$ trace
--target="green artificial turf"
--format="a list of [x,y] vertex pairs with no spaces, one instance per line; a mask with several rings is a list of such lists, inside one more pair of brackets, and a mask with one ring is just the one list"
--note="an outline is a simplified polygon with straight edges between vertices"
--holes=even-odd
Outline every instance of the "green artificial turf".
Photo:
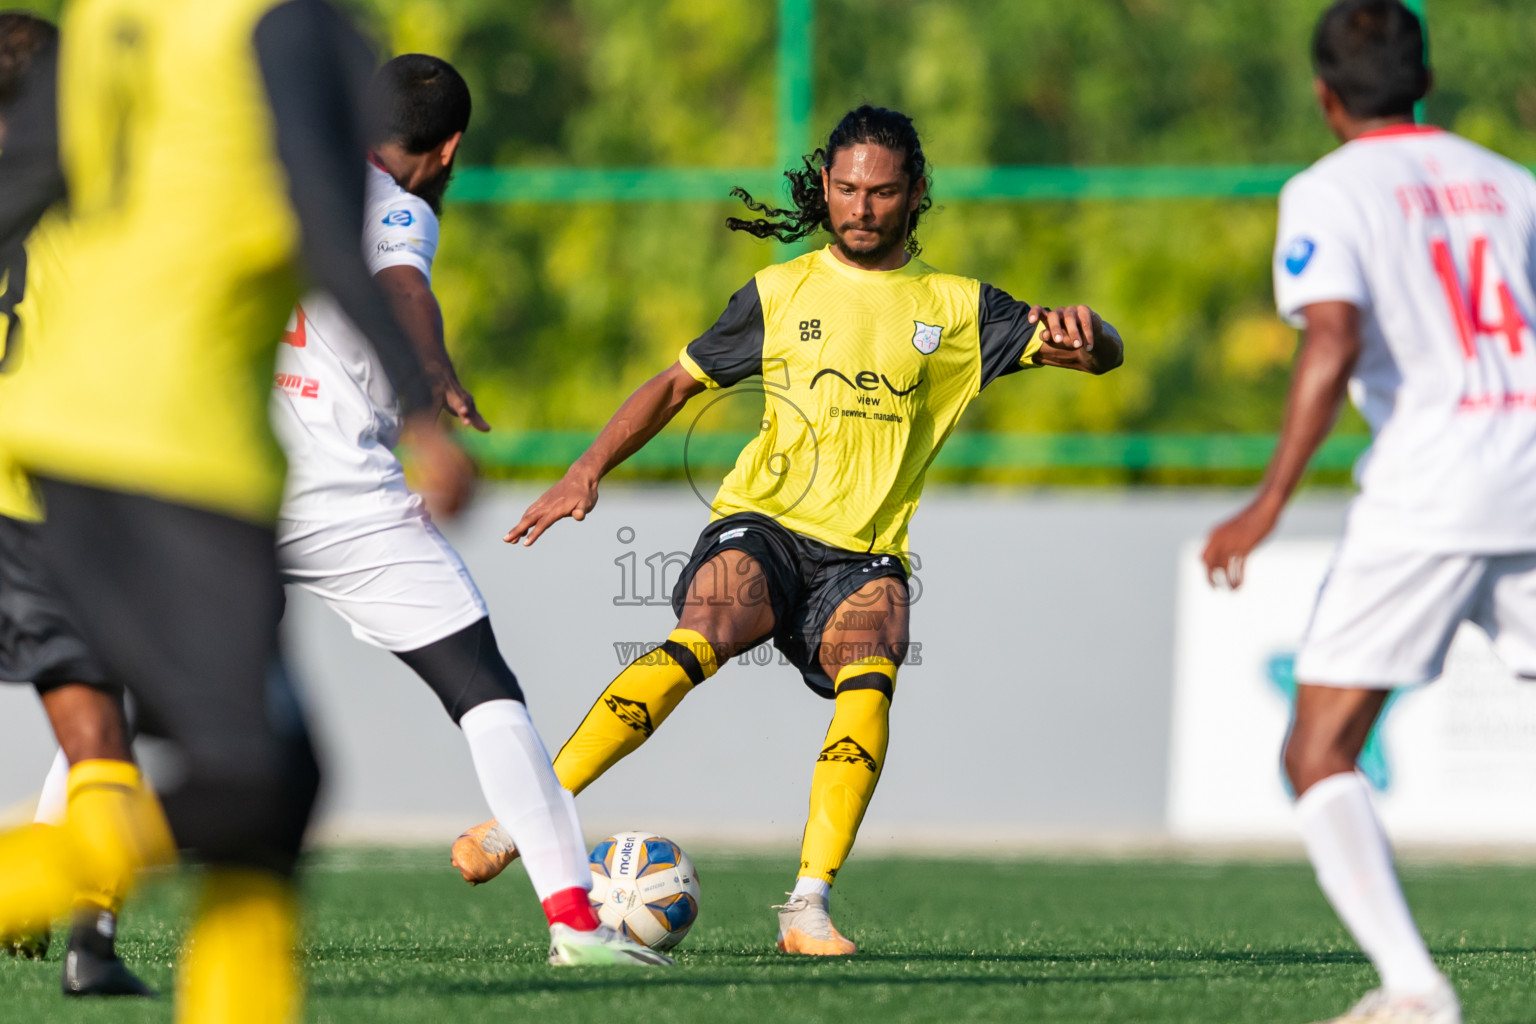
[[[308,1020],[341,1024],[594,1021],[699,1022],[1025,1021],[1304,1022],[1342,1012],[1374,977],[1328,909],[1304,865],[1100,860],[1073,862],[857,858],[845,871],[834,906],[835,919],[863,952],[842,962],[785,957],[774,950],[774,918],[767,905],[782,900],[787,860],[698,855],[704,911],[672,970],[555,970],[545,967],[546,931],[521,868],[478,890],[464,885],[437,851],[324,852],[312,858],[307,882]],[[1536,1020],[1536,868],[1426,865],[1404,869],[1405,887],[1438,960],[1461,991],[1469,1023],[1528,1024]],[[170,1020],[170,1003],[65,1003],[58,996],[58,949],[45,964],[0,961],[0,1022],[157,1022]],[[191,889],[183,880],[148,884],[129,907],[120,948],[152,983],[169,989],[176,939]]]

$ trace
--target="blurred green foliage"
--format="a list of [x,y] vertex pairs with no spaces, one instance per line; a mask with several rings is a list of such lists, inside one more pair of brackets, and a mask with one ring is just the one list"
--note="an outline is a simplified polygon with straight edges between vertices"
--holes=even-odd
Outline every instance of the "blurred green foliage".
[[[937,208],[922,225],[923,258],[940,268],[981,278],[1033,302],[1088,302],[1119,326],[1128,342],[1127,365],[1104,379],[1048,372],[1010,378],[977,401],[962,428],[998,431],[1275,431],[1297,338],[1272,313],[1269,272],[1275,217],[1274,200],[1111,201],[1039,204],[944,200],[945,167],[991,164],[1309,163],[1334,146],[1314,108],[1307,47],[1320,0],[817,0],[814,39],[815,130],[822,136],[845,110],[864,101],[900,108],[915,117],[936,177]],[[474,90],[476,111],[460,162],[503,165],[767,167],[774,164],[776,3],[768,0],[350,0],[385,52],[429,51],[454,61]],[[728,232],[722,221],[739,208],[722,194],[719,202],[449,206],[435,278],[461,373],[498,429],[596,429],[635,385],[672,362],[679,347],[710,324],[734,289],[789,249]],[[1438,82],[1427,117],[1527,163],[1536,161],[1536,23],[1525,0],[1430,0],[1431,54]],[[1352,416],[1339,429],[1364,430]]]
[[[1275,202],[1221,200],[1047,204],[944,201],[944,167],[987,164],[1307,163],[1334,145],[1314,109],[1307,52],[1317,0],[1078,0],[818,0],[815,33],[815,126],[823,134],[849,107],[866,101],[903,108],[917,120],[935,175],[938,206],[921,231],[926,261],[981,278],[1035,302],[1089,301],[1122,329],[1130,351],[1125,368],[1101,380],[1047,372],[1011,379],[984,395],[967,417],[967,429],[1014,431],[1271,431],[1277,428],[1296,337],[1272,313],[1269,276]],[[394,50],[427,49],[455,60],[474,88],[478,107],[464,156],[467,163],[756,167],[773,164],[775,4],[766,0],[458,0],[371,0],[371,24]],[[523,206],[450,208],[437,277],[457,357],[492,422],[503,428],[597,428],[625,395],[711,322],[735,287],[786,250],[724,230],[732,202]],[[1536,48],[1536,21],[1522,2],[1431,0],[1432,57],[1440,84],[1428,117],[1527,162],[1536,161],[1536,82],[1526,56]]]

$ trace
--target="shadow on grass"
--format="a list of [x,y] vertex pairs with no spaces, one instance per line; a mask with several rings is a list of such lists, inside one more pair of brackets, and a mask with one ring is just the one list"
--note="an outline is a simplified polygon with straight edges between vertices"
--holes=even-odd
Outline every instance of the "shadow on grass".
[[[1043,951],[879,951],[866,948],[855,956],[840,958],[783,955],[771,946],[756,948],[690,948],[682,952],[685,967],[697,968],[749,966],[785,970],[815,970],[842,965],[855,969],[862,964],[952,964],[1005,963],[1026,964],[1231,963],[1260,966],[1366,964],[1366,959],[1359,951],[1284,948],[1269,950],[1228,950],[1150,949],[1059,952]],[[423,964],[466,961],[465,949],[459,945],[434,946],[370,944],[363,959],[388,959]],[[524,946],[487,947],[471,958],[485,964],[537,965],[543,958],[543,945],[531,943]],[[1487,955],[1536,956],[1536,947],[1447,946],[1430,949],[1439,958]],[[306,954],[311,963],[341,965],[357,960],[355,947],[333,943],[311,943]]]
[[1172,974],[1144,972],[1063,977],[988,977],[966,976],[936,979],[930,976],[829,974],[825,976],[768,977],[714,976],[688,970],[635,972],[618,969],[600,976],[565,974],[489,981],[460,980],[396,985],[371,980],[365,983],[313,982],[309,990],[312,997],[329,999],[372,998],[417,994],[431,997],[525,995],[549,993],[596,992],[630,989],[768,989],[786,984],[837,987],[930,987],[938,985],[972,988],[1023,988],[1055,984],[1108,985],[1209,979],[1209,974],[1197,979]]

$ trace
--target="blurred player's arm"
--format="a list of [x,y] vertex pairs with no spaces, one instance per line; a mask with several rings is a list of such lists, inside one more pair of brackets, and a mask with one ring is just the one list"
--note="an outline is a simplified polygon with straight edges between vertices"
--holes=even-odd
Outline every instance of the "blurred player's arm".
[[1347,384],[1361,352],[1359,308],[1351,302],[1327,301],[1310,304],[1300,310],[1306,324],[1303,345],[1293,376],[1280,438],[1256,497],[1245,509],[1213,530],[1203,555],[1210,583],[1215,586],[1220,571],[1233,589],[1241,586],[1246,557],[1271,532],[1313,455],[1331,430],[1346,394]]
[[65,196],[65,182],[60,165],[57,117],[57,42],[49,39],[34,54],[16,98],[0,112],[5,132],[0,138],[0,252],[8,252],[21,245],[46,210]]
[[477,410],[473,397],[459,380],[447,349],[441,309],[426,275],[414,266],[398,265],[380,269],[374,277],[389,302],[391,310],[414,345],[434,394],[434,408],[444,405],[464,424],[482,432],[492,429]]
[[433,494],[440,510],[452,514],[467,497],[473,470],[466,457],[448,438],[437,421],[437,408],[418,353],[393,316],[360,251],[365,190],[360,99],[372,64],[365,44],[339,13],[320,0],[290,0],[267,11],[255,28],[253,44],[275,123],[278,154],[289,177],[291,198],[301,227],[303,261],[314,283],[327,291],[372,344],[400,402],[406,421],[401,440],[412,451],[422,490]]
[[708,388],[728,387],[762,372],[765,325],[755,278],[733,294],[724,312],[710,329],[686,346],[670,368],[645,383],[624,402],[586,452],[570,467],[563,479],[531,505],[520,520],[503,538],[508,543],[531,544],[552,524],[568,516],[581,521],[597,502],[599,483],[604,475],[639,450],[671,421],[690,399]]

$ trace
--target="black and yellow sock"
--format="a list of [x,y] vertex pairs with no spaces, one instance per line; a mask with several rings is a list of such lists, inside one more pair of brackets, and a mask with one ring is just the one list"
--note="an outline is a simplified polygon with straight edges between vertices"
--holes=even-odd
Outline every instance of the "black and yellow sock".
[[186,940],[178,972],[176,1019],[183,1024],[289,1024],[300,1019],[302,987],[296,955],[298,923],[296,892],[291,882],[267,871],[225,866],[209,866],[196,918]]
[[860,824],[876,786],[884,762],[889,734],[889,713],[897,666],[887,658],[867,658],[842,668],[835,682],[835,711],[813,773],[809,814],[803,838],[800,877],[815,877],[831,883],[850,852]]
[[639,747],[660,726],[691,689],[714,674],[718,668],[713,648],[699,632],[680,628],[673,631],[661,646],[635,660],[609,685],[552,762],[560,784],[577,794],[617,762]]

